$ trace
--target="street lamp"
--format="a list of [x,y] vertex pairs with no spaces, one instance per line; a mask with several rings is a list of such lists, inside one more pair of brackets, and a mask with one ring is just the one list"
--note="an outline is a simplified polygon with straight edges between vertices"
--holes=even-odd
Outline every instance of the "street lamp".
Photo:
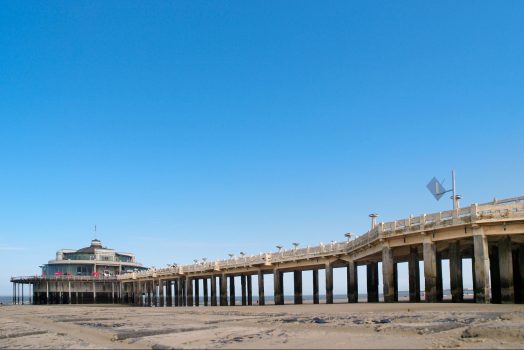
[[283,247],[282,245],[276,245],[276,249],[277,248],[279,252],[281,252]]
[[371,219],[371,229],[373,229],[376,225],[376,219],[379,215],[376,213],[372,213],[368,215]]
[[297,248],[299,245],[299,243],[298,242],[294,242],[292,243],[294,247],[294,250],[297,250]]
[[234,255],[235,254],[230,253],[228,254],[230,258],[231,259],[232,259]]
[[353,235],[351,232],[348,232],[347,234],[346,232],[344,236],[348,239],[347,240],[348,243],[351,239]]

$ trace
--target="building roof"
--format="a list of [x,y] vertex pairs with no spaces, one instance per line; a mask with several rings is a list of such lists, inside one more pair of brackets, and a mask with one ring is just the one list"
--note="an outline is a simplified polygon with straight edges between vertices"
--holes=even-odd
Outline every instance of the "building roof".
[[80,249],[75,252],[77,253],[89,253],[93,254],[95,253],[95,249],[109,249],[102,246],[101,241],[95,238],[91,241],[91,245],[89,247],[85,247]]

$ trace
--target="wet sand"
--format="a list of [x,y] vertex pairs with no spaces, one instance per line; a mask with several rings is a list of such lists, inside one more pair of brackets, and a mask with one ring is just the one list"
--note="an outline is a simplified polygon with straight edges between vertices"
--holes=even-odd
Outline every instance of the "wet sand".
[[0,348],[216,348],[436,348],[524,348],[524,305],[432,304],[419,303],[373,304],[354,304],[261,306],[241,307],[147,308],[121,306],[63,305],[45,306],[17,305],[0,307]]

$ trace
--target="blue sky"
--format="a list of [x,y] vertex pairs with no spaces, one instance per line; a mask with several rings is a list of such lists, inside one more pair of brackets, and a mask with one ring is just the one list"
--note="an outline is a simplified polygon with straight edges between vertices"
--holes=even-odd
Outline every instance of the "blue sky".
[[[450,169],[456,169],[458,189],[465,204],[524,194],[524,137],[524,3],[520,1],[489,2],[481,1],[365,1],[273,1],[133,1],[123,2],[58,1],[52,2],[5,2],[0,9],[0,259],[0,294],[11,294],[10,275],[32,275],[61,248],[78,248],[88,245],[98,227],[97,237],[107,246],[134,253],[145,265],[164,266],[170,262],[189,263],[195,258],[224,258],[229,253],[270,251],[278,243],[290,248],[292,242],[308,245],[344,239],[344,232],[364,233],[369,227],[368,213],[379,212],[381,221],[449,209],[451,200],[435,201],[424,186],[434,175],[450,184]],[[343,283],[335,280],[335,292],[343,292]]]

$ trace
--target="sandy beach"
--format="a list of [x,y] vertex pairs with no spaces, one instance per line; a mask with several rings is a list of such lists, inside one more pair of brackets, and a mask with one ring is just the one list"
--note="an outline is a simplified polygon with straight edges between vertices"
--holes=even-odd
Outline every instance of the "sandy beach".
[[239,348],[524,348],[524,305],[430,304],[369,304],[294,305],[256,307],[145,308],[121,306],[76,305],[52,306],[0,306],[0,348]]

